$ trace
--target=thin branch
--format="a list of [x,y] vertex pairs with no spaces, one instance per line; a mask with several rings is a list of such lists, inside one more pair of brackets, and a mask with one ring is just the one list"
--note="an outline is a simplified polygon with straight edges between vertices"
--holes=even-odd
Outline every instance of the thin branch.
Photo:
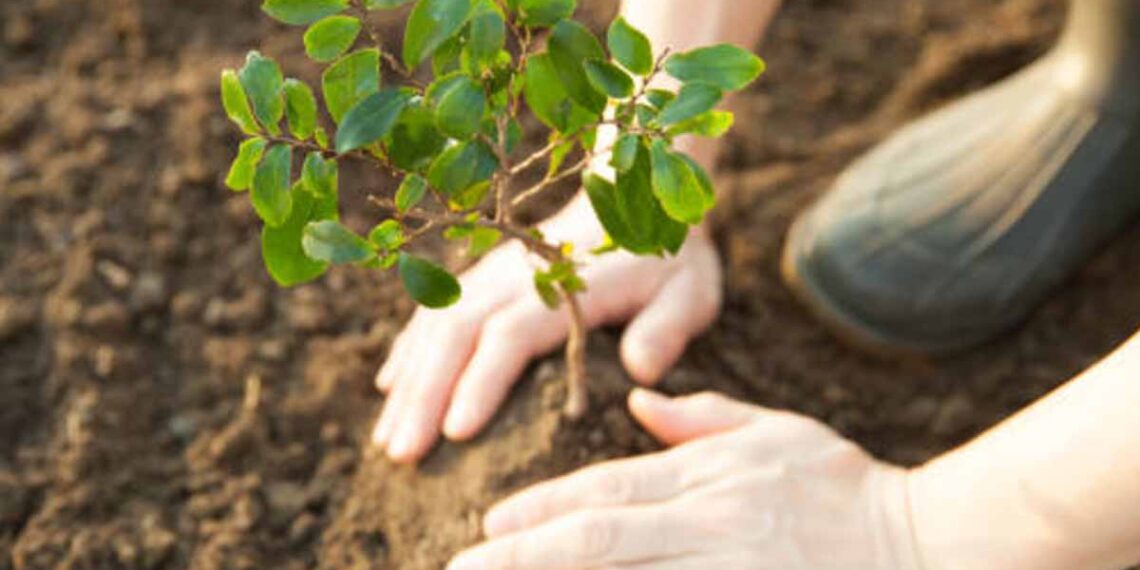
[[382,41],[382,36],[378,28],[370,21],[367,10],[363,5],[362,0],[351,0],[351,8],[358,18],[364,25],[371,40],[384,61],[397,73],[414,86],[422,90],[425,86],[414,77],[413,70],[407,68],[391,53],[385,50]]
[[546,190],[556,184],[581,172],[587,168],[593,158],[593,155],[588,155],[580,161],[580,162],[556,175],[548,176],[541,182],[521,193],[512,200],[511,205],[512,208],[517,208],[541,194]]
[[559,146],[567,141],[559,139],[555,139],[548,143],[548,145],[537,151],[525,159],[521,161],[512,168],[509,173],[512,177],[518,175],[547,157]]
[[263,139],[276,144],[285,144],[300,150],[319,153],[326,158],[331,158],[339,160],[343,158],[352,158],[372,163],[378,166],[393,176],[398,177],[408,174],[387,161],[365,151],[358,150],[343,154],[338,153],[331,149],[327,149],[308,141],[303,141],[283,136],[261,135]]
[[[509,223],[502,223],[489,219],[483,218],[473,221],[469,220],[465,215],[448,212],[432,212],[418,208],[414,208],[402,214],[402,217],[425,221],[437,227],[448,227],[473,223],[480,226],[498,230],[504,235],[519,240],[529,249],[547,261],[553,263],[564,260],[562,252],[558,247],[547,243],[526,229],[517,225]],[[372,195],[368,198],[370,202],[382,208],[397,211],[396,205],[392,200]]]

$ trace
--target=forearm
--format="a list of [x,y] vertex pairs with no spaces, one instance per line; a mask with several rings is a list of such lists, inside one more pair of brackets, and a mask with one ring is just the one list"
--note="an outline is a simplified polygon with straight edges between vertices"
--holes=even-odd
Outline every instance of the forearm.
[[1120,569],[1140,561],[1140,412],[1140,333],[1112,355],[1045,398],[965,446],[915,471],[911,479],[914,528],[929,570],[988,569],[1081,570]]
[[[655,49],[660,50],[667,48],[676,53],[718,43],[732,43],[751,50],[759,43],[779,5],[781,0],[624,0],[621,14],[634,26],[646,33]],[[720,149],[720,140],[684,137],[676,141],[677,148],[685,152],[707,169],[712,170]]]

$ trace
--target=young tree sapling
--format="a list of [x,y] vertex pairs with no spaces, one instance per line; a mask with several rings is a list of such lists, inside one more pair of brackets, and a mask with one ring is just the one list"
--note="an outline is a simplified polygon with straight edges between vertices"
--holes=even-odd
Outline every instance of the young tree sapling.
[[[765,70],[761,59],[734,45],[717,45],[682,53],[654,52],[646,36],[619,17],[611,23],[604,43],[573,17],[577,0],[265,0],[262,11],[283,23],[307,27],[303,39],[307,56],[324,65],[320,104],[312,87],[297,79],[286,79],[277,63],[254,50],[240,70],[225,70],[220,80],[224,109],[245,135],[225,182],[234,191],[249,191],[253,207],[264,224],[261,235],[264,262],[271,277],[284,287],[316,280],[334,263],[395,270],[413,300],[433,310],[454,304],[461,296],[461,285],[448,271],[408,250],[419,238],[439,230],[447,239],[466,242],[468,256],[479,257],[504,239],[518,240],[542,262],[533,277],[535,291],[552,310],[564,306],[569,315],[567,415],[580,418],[586,410],[585,325],[577,297],[587,286],[578,273],[586,255],[518,221],[514,213],[564,180],[579,177],[607,238],[606,245],[588,254],[601,255],[620,249],[639,255],[674,255],[716,202],[709,174],[688,156],[673,149],[673,141],[684,134],[719,138],[733,125],[733,114],[715,109],[726,93],[745,88]],[[385,216],[364,236],[339,223],[338,165],[345,160],[359,160],[401,180],[396,191],[368,198]],[[369,12],[396,9],[411,3],[400,56],[383,50],[380,31],[369,23]],[[543,148],[522,155],[520,118],[526,106],[550,132]],[[588,171],[595,156],[609,155],[614,175],[607,178]],[[541,181],[527,188],[516,188],[519,177],[541,168]],[[681,84],[678,90],[657,89],[654,79],[668,73]],[[613,144],[597,144],[601,128],[617,129]],[[582,159],[566,162],[580,148]]]

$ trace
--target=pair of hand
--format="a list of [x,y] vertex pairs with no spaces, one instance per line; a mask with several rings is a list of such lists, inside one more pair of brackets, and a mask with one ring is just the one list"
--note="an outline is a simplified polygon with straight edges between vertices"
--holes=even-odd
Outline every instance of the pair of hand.
[[712,568],[794,570],[898,570],[923,568],[911,526],[907,471],[879,462],[820,423],[801,416],[754,407],[709,394],[671,400],[645,390],[636,390],[630,397],[630,410],[643,426],[673,449],[655,454],[597,465],[521,492],[494,507],[483,520],[489,541],[455,557],[447,570],[564,570],[609,569],[702,570]]
[[[389,396],[372,438],[395,462],[415,463],[432,448],[441,433],[454,440],[471,439],[485,426],[531,359],[555,349],[567,338],[568,322],[563,310],[553,311],[543,304],[531,285],[535,263],[520,244],[512,242],[492,252],[461,277],[464,295],[458,304],[444,311],[418,310],[395,344],[377,379],[377,386]],[[707,328],[715,319],[721,304],[721,269],[714,246],[703,233],[695,231],[679,255],[670,258],[638,257],[620,251],[595,259],[581,272],[590,289],[580,299],[589,327],[629,321],[621,346],[623,362],[634,380],[647,386],[655,383],[680,356],[689,340]],[[540,229],[551,239],[575,244],[577,252],[600,245],[602,233],[587,201],[579,199]]]

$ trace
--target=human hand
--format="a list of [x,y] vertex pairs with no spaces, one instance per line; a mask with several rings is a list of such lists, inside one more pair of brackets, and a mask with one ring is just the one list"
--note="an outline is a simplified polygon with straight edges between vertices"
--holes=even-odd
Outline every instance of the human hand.
[[[419,309],[393,346],[391,356],[377,376],[377,386],[389,395],[372,439],[397,462],[415,462],[429,450],[442,432],[455,441],[472,438],[485,426],[531,358],[556,349],[568,336],[568,320],[563,310],[551,311],[530,286],[535,265],[521,245],[513,242],[495,250],[460,278],[466,294],[457,305],[442,311]],[[622,361],[635,381],[647,385],[657,382],[682,353],[689,340],[709,326],[718,314],[721,301],[721,270],[715,247],[702,232],[695,232],[675,258],[638,257],[618,251],[595,259],[581,272],[590,289],[579,298],[588,327],[631,320],[621,343]],[[548,237],[576,244],[579,251],[600,245],[603,234],[585,200],[580,199],[541,228]]]
[[903,469],[881,463],[822,424],[802,416],[758,408],[708,394],[670,400],[642,389],[630,397],[630,408],[639,422],[664,443],[678,445],[669,451],[597,465],[519,493],[494,507],[483,520],[489,541],[455,557],[447,569],[542,570],[613,569],[702,570],[710,568],[802,570],[896,570],[922,568],[909,524],[908,475]]

